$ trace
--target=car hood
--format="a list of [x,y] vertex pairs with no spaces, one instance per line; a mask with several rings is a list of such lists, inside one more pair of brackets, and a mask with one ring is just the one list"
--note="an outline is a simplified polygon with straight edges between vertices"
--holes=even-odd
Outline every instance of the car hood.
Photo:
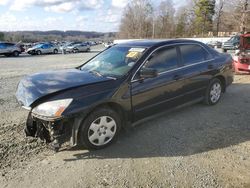
[[23,106],[30,107],[34,102],[43,97],[50,94],[58,92],[64,90],[80,86],[92,84],[110,80],[113,79],[103,77],[76,69],[65,69],[67,70],[52,71],[41,73],[34,74],[26,77],[20,81],[17,88],[16,97],[19,103]]
[[31,51],[39,48],[33,47],[32,48],[28,48],[27,51]]

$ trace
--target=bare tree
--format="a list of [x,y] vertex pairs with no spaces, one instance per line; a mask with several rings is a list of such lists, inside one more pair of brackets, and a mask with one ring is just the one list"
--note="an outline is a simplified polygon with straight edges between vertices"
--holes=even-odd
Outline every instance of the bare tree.
[[215,17],[216,23],[216,35],[218,36],[220,30],[221,18],[223,13],[223,9],[225,0],[219,0],[219,2],[217,2],[215,10],[215,15],[216,19]]
[[148,38],[152,37],[152,33],[153,13],[153,7],[150,1],[148,0],[133,0],[135,1],[130,1],[124,11],[120,27],[120,32],[119,34],[120,38]]
[[159,38],[168,38],[173,36],[174,34],[175,26],[174,19],[175,9],[172,0],[164,0],[166,1],[161,1],[159,6],[157,10],[158,14],[157,15],[157,26],[156,30],[157,32],[156,36]]
[[243,33],[247,32],[246,31],[246,29],[247,15],[249,11],[248,8],[248,0],[244,0],[242,3],[242,14],[241,18],[240,31]]

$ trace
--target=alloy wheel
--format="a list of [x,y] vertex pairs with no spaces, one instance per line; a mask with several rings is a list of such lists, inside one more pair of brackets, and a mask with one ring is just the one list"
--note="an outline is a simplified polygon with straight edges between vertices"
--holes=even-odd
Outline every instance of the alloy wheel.
[[221,96],[222,91],[221,84],[217,82],[215,82],[212,86],[210,92],[210,98],[212,103],[214,103],[218,102]]

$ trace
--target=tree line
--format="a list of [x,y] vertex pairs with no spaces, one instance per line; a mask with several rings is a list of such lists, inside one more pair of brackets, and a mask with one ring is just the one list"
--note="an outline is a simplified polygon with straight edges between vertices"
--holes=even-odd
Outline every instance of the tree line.
[[150,0],[130,0],[128,4],[124,9],[118,35],[119,38],[164,38],[187,37],[196,37],[217,36],[221,33],[225,34],[233,32],[241,32],[250,31],[250,13],[248,4],[250,0],[187,0],[184,6],[176,8],[174,5],[173,0],[162,0],[157,6]]
[[35,42],[44,41],[42,42],[57,41],[76,41],[97,40],[109,40],[115,37],[116,33],[112,33],[112,32],[108,33],[80,31],[65,31],[53,30],[51,31],[22,31],[4,32],[0,32],[0,41],[17,42],[31,43]]

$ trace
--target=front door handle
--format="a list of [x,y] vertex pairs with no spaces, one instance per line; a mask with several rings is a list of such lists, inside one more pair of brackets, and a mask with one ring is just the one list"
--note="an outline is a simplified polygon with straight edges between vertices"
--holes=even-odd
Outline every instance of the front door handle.
[[180,80],[182,77],[179,75],[174,75],[173,79],[176,80]]
[[214,65],[210,64],[208,65],[208,69],[213,69],[214,67]]

